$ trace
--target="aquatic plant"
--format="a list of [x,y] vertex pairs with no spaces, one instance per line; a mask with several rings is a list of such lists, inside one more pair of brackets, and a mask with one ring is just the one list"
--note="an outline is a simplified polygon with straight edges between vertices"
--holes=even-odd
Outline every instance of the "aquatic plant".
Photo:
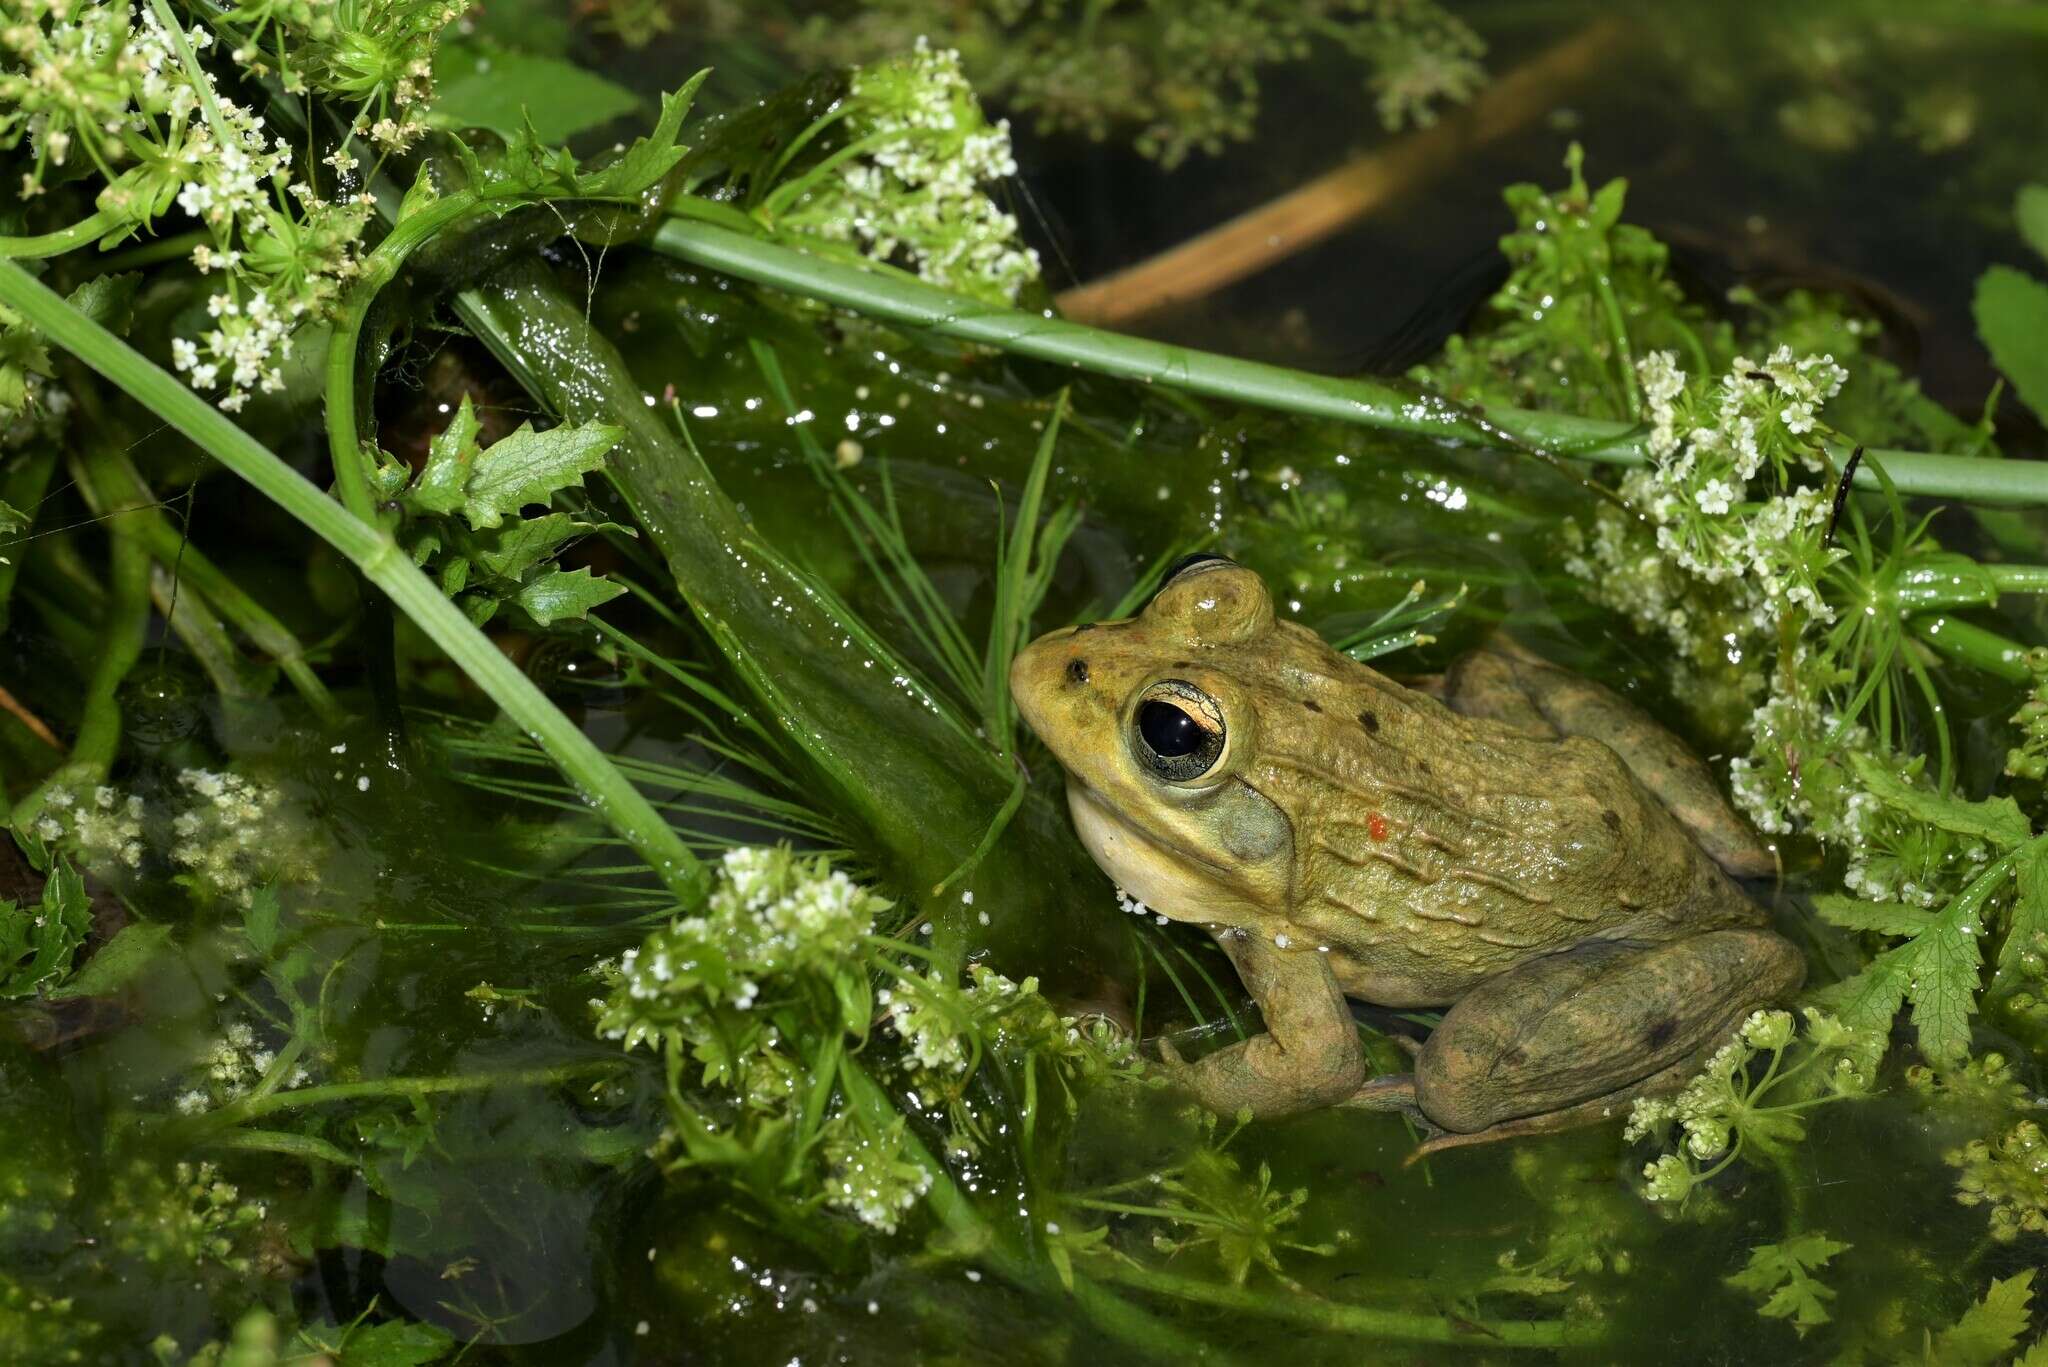
[[[2036,791],[1982,795],[1955,701],[1994,688],[2013,774],[2038,777],[2040,662],[1986,624],[2048,586],[2038,535],[1995,510],[2048,502],[2038,462],[1994,459],[1990,432],[1930,405],[1839,301],[1690,298],[1616,185],[1512,190],[1507,282],[1485,311],[1407,383],[1313,376],[1075,327],[1033,308],[1037,262],[997,195],[1014,153],[969,83],[987,50],[901,43],[722,119],[689,123],[690,83],[634,142],[585,158],[561,145],[638,106],[588,71],[573,108],[524,117],[519,82],[573,63],[470,40],[443,3],[172,5],[128,11],[33,3],[0,38],[0,156],[37,192],[8,207],[0,262],[1,602],[50,635],[57,687],[0,720],[15,830],[34,865],[0,915],[0,1026],[38,1052],[143,1016],[153,1042],[85,1116],[51,1078],[117,1076],[96,1054],[5,1074],[41,1158],[7,1165],[0,1322],[52,1356],[149,1323],[162,1361],[428,1361],[538,1325],[583,1286],[550,1261],[593,1230],[648,1245],[649,1287],[605,1261],[607,1292],[641,1305],[741,1270],[803,1326],[859,1323],[910,1277],[992,1298],[1060,1353],[1101,1342],[1193,1360],[1216,1349],[1195,1317],[1493,1351],[1599,1343],[1668,1210],[1720,1219],[1762,1163],[1781,1228],[1745,1224],[1746,1266],[1705,1268],[1703,1288],[1849,1351],[1880,1319],[1869,1283],[1899,1288],[1881,1323],[1959,1362],[2009,1353],[2024,1330],[2027,1281],[2009,1277],[1954,1319],[1981,1272],[1901,1264],[1816,1182],[1844,1101],[1883,1091],[1894,1016],[1909,1009],[1924,1069],[1885,1102],[1936,1116],[1965,1201],[1985,1208],[1994,1244],[2039,1236],[2039,1150],[2018,1072],[1971,1053],[1978,1004],[2018,1030],[2038,1013],[2048,910]],[[1144,1069],[1138,1038],[1245,1032],[1226,961],[1112,893],[1070,837],[1052,770],[1007,696],[1010,657],[1046,624],[1129,613],[1184,550],[1215,545],[1256,563],[1356,659],[1477,634],[1538,585],[1561,621],[1670,649],[1690,729],[1732,751],[1731,786],[1818,899],[1793,910],[1821,983],[1800,1014],[1760,1011],[1679,1090],[1634,1107],[1651,1208],[1544,1146],[1514,1158],[1532,1220],[1488,1219],[1426,1286],[1358,1284],[1386,1207],[1330,1195],[1400,1181],[1401,1130],[1351,1114],[1279,1128],[1192,1115]],[[1393,122],[1477,80],[1469,32],[1432,6],[1164,8],[1100,6],[1100,58],[1165,24],[1205,98],[1167,111],[1097,110],[1167,161],[1249,127],[1257,72],[1291,58],[1309,29],[1378,67]],[[309,1322],[280,1279],[342,1249],[433,1286],[433,1298],[351,1300],[351,1323]],[[1047,64],[983,85],[1022,114],[1092,128],[1081,105],[1054,106]],[[238,537],[279,537],[277,509],[325,543],[288,575],[254,568]],[[1999,559],[1905,509],[1924,494],[1969,500]],[[252,486],[230,533],[191,508],[215,465]],[[949,10],[991,43],[1045,30],[1050,10]],[[411,398],[425,355],[458,330],[463,384]],[[1442,514],[1482,545],[1402,547],[1385,528]],[[61,1279],[141,1288],[76,1327]],[[1997,347],[2024,395],[2028,349]],[[1987,337],[2031,316],[1999,305]],[[429,79],[446,44],[460,79]]]

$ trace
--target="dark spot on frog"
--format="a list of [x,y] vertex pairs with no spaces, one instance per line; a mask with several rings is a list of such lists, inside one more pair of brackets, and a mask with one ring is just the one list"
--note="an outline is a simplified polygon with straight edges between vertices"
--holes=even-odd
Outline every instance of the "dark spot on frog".
[[1654,1023],[1647,1032],[1646,1041],[1647,1047],[1654,1050],[1660,1048],[1672,1038],[1676,1031],[1679,1023],[1675,1017],[1668,1016]]
[[1380,724],[1375,714],[1370,711],[1363,711],[1358,714],[1358,719],[1366,731],[1370,734],[1378,734]]
[[1319,704],[1311,699],[1304,699],[1302,704],[1309,712],[1320,714],[1323,710]]
[[1066,674],[1070,683],[1080,685],[1088,683],[1090,678],[1090,672],[1086,660],[1079,658],[1071,659],[1066,667]]
[[1431,766],[1426,760],[1417,759],[1416,764],[1420,772],[1426,775],[1434,773]]
[[1601,814],[1602,822],[1612,831],[1619,832],[1621,828],[1621,819],[1618,813],[1611,809],[1604,809]]

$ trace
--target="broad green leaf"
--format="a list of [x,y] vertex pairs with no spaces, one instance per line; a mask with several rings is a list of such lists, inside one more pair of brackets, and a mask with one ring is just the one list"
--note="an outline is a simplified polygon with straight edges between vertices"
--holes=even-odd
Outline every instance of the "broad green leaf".
[[0,900],[0,997],[26,997],[51,988],[70,972],[75,953],[83,943],[91,925],[90,908],[81,877],[68,862],[58,858],[52,865],[39,905],[32,907]]
[[[2032,827],[2013,799],[2005,795],[1979,802],[1939,794],[1916,786],[1896,774],[1878,759],[1859,753],[1852,756],[1852,764],[1860,780],[1879,801],[1915,819],[1955,833],[1988,840],[2002,852],[2029,839]],[[2048,347],[2048,332],[2043,332],[2042,344]]]
[[53,999],[112,995],[140,978],[172,943],[172,928],[166,923],[136,921],[125,926],[91,956],[69,980],[48,995]]
[[1905,936],[1915,935],[1927,928],[1934,918],[1934,913],[1922,908],[1896,903],[1874,903],[1835,894],[1821,894],[1813,898],[1814,906],[1824,921],[1849,929]]
[[2037,254],[2048,260],[2048,185],[2030,183],[2019,190],[2015,203],[2015,221],[2021,236]]
[[2048,422],[2048,285],[2008,266],[1996,265],[1979,277],[1973,301],[1973,312],[1979,336],[1999,370],[2009,379],[2018,395],[2037,416]]
[[1982,1300],[1968,1308],[1956,1323],[1936,1336],[1929,1350],[1928,1361],[1947,1367],[1992,1367],[2005,1359],[2029,1325],[2029,1303],[2034,1269],[2028,1269],[2008,1278],[1993,1281]]
[[279,914],[279,901],[275,886],[265,885],[253,893],[243,916],[244,930],[252,949],[260,956],[267,958],[276,945]]
[[639,195],[660,180],[684,156],[684,149],[675,144],[696,92],[709,72],[699,71],[674,92],[663,97],[661,115],[651,134],[636,140],[616,161],[581,178],[580,189],[585,195],[609,198],[629,198]]
[[26,529],[30,524],[31,520],[28,516],[4,501],[0,501],[0,535],[8,535]]
[[530,504],[544,503],[560,488],[581,484],[582,476],[603,467],[605,456],[623,435],[619,428],[601,422],[559,426],[539,433],[526,424],[475,455],[464,491],[462,511],[474,529],[496,528],[507,516]]
[[639,108],[640,99],[634,92],[600,75],[560,58],[516,52],[487,52],[445,45],[437,62],[437,91],[428,121],[441,128],[484,128],[511,141],[529,124],[540,143],[558,144],[581,132],[599,127]]
[[466,393],[448,426],[429,441],[427,460],[404,499],[410,508],[419,513],[443,516],[451,515],[463,507],[466,489],[477,450],[476,443],[479,427],[470,398]]
[[454,1339],[448,1332],[436,1326],[417,1322],[392,1321],[373,1325],[361,1325],[351,1328],[341,1345],[337,1367],[425,1367],[444,1358],[454,1347]]
[[564,619],[581,619],[589,610],[623,594],[625,587],[611,581],[594,577],[585,566],[574,571],[547,570],[525,585],[516,596],[515,601],[540,626],[545,627]]
[[1860,1047],[1856,1052],[1860,1064],[1873,1067],[1888,1049],[1893,1021],[1904,1002],[1910,982],[1913,944],[1909,942],[1881,953],[1858,974],[1812,993],[1812,1002],[1832,1014],[1852,1032]]
[[2014,1367],[2048,1367],[2048,1336],[2044,1336],[2033,1344],[2025,1353],[2015,1360]]

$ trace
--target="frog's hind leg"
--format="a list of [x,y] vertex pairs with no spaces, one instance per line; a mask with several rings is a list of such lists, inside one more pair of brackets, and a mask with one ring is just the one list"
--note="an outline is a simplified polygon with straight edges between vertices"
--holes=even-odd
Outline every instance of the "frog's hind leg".
[[1749,1013],[1794,991],[1804,976],[1804,960],[1792,944],[1769,931],[1732,928],[1650,946],[1595,941],[1527,963],[1485,981],[1452,1007],[1424,1046],[1406,1088],[1396,1079],[1376,1079],[1346,1104],[1368,1108],[1410,1110],[1436,1127],[1438,1147],[1595,1122],[1668,1075],[1683,1077],[1702,1054],[1723,1042]]
[[1461,658],[1445,676],[1441,696],[1452,709],[1464,715],[1484,717],[1539,734],[1586,737],[1603,743],[1624,762],[1636,779],[1674,815],[1706,853],[1731,875],[1748,878],[1772,876],[1776,861],[1723,796],[1708,767],[1687,745],[1643,710],[1610,689],[1541,659],[1498,633],[1485,648]]
[[1699,1071],[1707,1056],[1721,1043],[1718,1035],[1686,1057],[1645,1079],[1610,1093],[1557,1111],[1500,1122],[1474,1133],[1461,1133],[1445,1130],[1424,1119],[1425,1137],[1404,1161],[1409,1164],[1444,1150],[1562,1132],[1600,1124],[1625,1115],[1636,1099],[1670,1095],[1682,1089]]

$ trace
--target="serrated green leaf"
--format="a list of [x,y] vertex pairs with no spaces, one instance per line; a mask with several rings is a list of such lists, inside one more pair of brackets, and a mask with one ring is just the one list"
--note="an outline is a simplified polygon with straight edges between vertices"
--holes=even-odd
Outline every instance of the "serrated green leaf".
[[1991,1283],[1982,1299],[1964,1312],[1955,1325],[1937,1334],[1929,1350],[1929,1361],[1947,1367],[1992,1367],[2004,1359],[2028,1327],[2033,1268]]
[[135,271],[93,277],[72,290],[65,300],[105,329],[125,336],[132,322],[133,304],[142,276]]
[[439,128],[483,128],[511,140],[529,123],[540,142],[556,144],[638,109],[641,100],[634,92],[602,76],[560,58],[517,52],[485,52],[450,44],[437,53],[437,88],[428,121]]
[[427,461],[403,499],[411,511],[428,515],[449,516],[463,509],[467,486],[477,454],[477,438],[480,428],[469,396],[465,394],[448,426],[429,441]]
[[2015,222],[2020,235],[2037,254],[2048,260],[2048,185],[2030,183],[2019,190],[2015,203]]
[[496,528],[509,515],[528,505],[544,503],[559,489],[580,484],[584,475],[603,467],[604,457],[623,436],[621,429],[602,422],[560,426],[538,433],[528,423],[481,451],[473,461],[460,508],[474,529]]
[[2010,267],[1997,265],[1979,277],[1973,301],[1973,314],[1979,336],[1997,367],[2012,384],[2016,393],[2041,420],[2048,421],[2048,284]]
[[31,520],[28,516],[4,501],[0,499],[0,535],[7,535],[24,530],[30,525]]
[[373,1325],[362,1325],[351,1329],[341,1346],[338,1367],[421,1367],[439,1360],[454,1348],[454,1339],[448,1332],[436,1326],[417,1322],[392,1321]]
[[593,576],[587,566],[574,571],[546,570],[523,587],[514,600],[539,626],[546,627],[565,619],[582,619],[589,610],[623,594],[625,590],[622,585]]
[[172,943],[172,928],[166,923],[137,921],[126,926],[92,955],[70,979],[47,995],[54,1000],[115,994],[144,975]]
[[1897,903],[1874,903],[1835,894],[1820,894],[1813,898],[1814,905],[1821,918],[1831,924],[1849,929],[1907,936],[1918,934],[1932,922],[1934,914],[1926,909]]
[[684,156],[684,149],[675,144],[698,88],[708,75],[708,68],[691,77],[676,91],[663,97],[661,114],[655,128],[647,136],[636,140],[616,161],[581,178],[579,189],[587,196],[624,199],[637,196],[660,180]]
[[2035,1342],[2025,1353],[2015,1360],[2014,1367],[2048,1367],[2048,1337],[2043,1337]]
[[1998,966],[2001,970],[2015,968],[2020,955],[2027,951],[2036,936],[2048,932],[2048,840],[2036,840],[2021,850],[2016,857],[2016,895],[2007,919],[2007,931],[1999,953]]
[[1788,1319],[1800,1336],[1831,1319],[1826,1303],[1836,1294],[1812,1275],[1850,1245],[1813,1232],[1753,1248],[1745,1268],[1723,1280],[1733,1288],[1763,1298],[1758,1313],[1764,1317]]
[[[1881,802],[1915,819],[1948,831],[1990,841],[2002,852],[2030,839],[2031,825],[2014,800],[2005,795],[1977,802],[1937,793],[1912,785],[1874,757],[1859,753],[1852,755],[1852,764],[1861,783]],[[2048,346],[2048,333],[2043,333],[2043,344]]]
[[1912,949],[1908,995],[1913,1004],[1912,1019],[1918,1031],[1919,1048],[1931,1061],[1957,1063],[1968,1051],[1971,1037],[1970,1017],[1975,1011],[1981,961],[1981,923],[1974,913],[1955,916],[1943,915],[1909,944]]
[[462,593],[468,582],[470,563],[466,557],[457,556],[449,559],[442,565],[439,580],[442,592],[447,596],[453,598]]
[[90,908],[81,877],[68,862],[60,858],[53,863],[38,906],[24,906],[11,901],[0,902],[0,998],[29,996],[57,985],[71,970],[74,956],[91,928]]
[[488,533],[477,534],[470,539],[468,550],[479,572],[485,577],[518,580],[553,554],[565,543],[587,529],[567,513],[552,512],[540,516],[521,519]]

